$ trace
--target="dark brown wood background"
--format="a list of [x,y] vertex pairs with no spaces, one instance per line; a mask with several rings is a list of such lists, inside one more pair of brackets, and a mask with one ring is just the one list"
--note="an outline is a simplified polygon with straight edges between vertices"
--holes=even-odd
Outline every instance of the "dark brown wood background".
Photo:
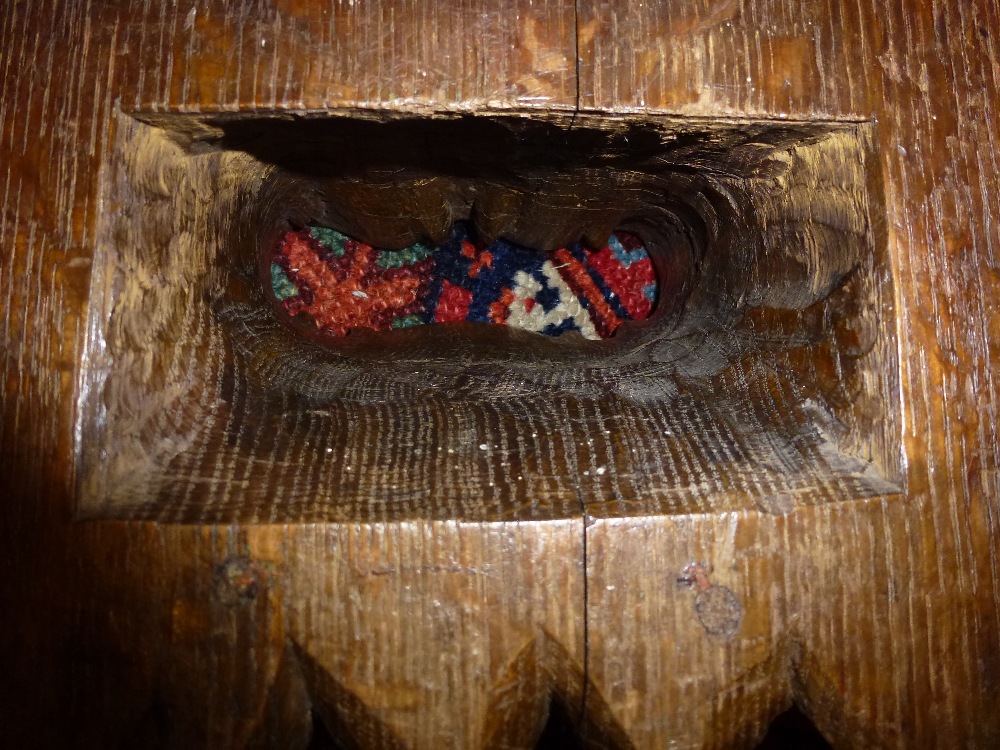
[[[0,397],[0,734],[6,747],[298,746],[309,736],[313,713],[362,747],[531,746],[554,695],[595,743],[646,748],[751,745],[793,698],[832,742],[843,747],[997,747],[1000,739],[1000,589],[997,412],[998,313],[1000,6],[990,0],[724,0],[531,2],[527,0],[334,2],[279,0],[144,2],[7,0],[0,11],[0,341],[3,381]],[[520,108],[806,119],[874,119],[884,173],[900,347],[907,496],[815,506],[782,517],[756,513],[606,518],[594,507],[585,518],[504,525],[439,521],[295,526],[189,526],[73,520],[74,413],[100,204],[98,187],[114,110],[162,112],[345,108],[360,105],[420,111]],[[733,590],[746,611],[739,639],[724,644],[707,637],[675,575],[691,560],[715,561],[714,582]],[[226,564],[255,581],[254,596],[228,582]]]

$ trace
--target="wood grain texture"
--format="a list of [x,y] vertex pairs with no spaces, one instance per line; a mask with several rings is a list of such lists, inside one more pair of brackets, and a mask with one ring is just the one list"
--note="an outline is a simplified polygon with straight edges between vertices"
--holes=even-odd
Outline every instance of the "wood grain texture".
[[[588,528],[589,663],[598,688],[622,696],[610,702],[629,732],[650,748],[680,738],[683,746],[725,746],[719,711],[758,690],[751,711],[759,721],[793,697],[836,746],[988,746],[997,742],[1000,726],[989,708],[997,699],[998,596],[996,387],[993,381],[997,228],[995,128],[997,4],[988,2],[837,3],[691,2],[642,7],[637,3],[585,3],[581,8],[581,48],[593,51],[581,68],[581,102],[599,109],[651,108],[670,112],[768,112],[775,116],[850,117],[871,112],[877,121],[886,185],[890,252],[896,281],[908,491],[906,497],[797,511],[785,520],[750,514],[721,519],[600,521]],[[658,623],[685,610],[668,581],[692,560],[708,561],[746,610],[745,624],[730,641],[706,634],[692,611],[665,629]],[[629,641],[644,641],[652,651],[624,671],[616,656]],[[698,711],[692,720],[662,708],[676,700]],[[782,673],[791,695],[774,692],[772,669]],[[631,607],[619,597],[636,594],[640,580],[647,599]],[[759,724],[743,726],[740,743],[762,734]],[[630,613],[602,626],[609,611]],[[696,650],[703,659],[689,662],[685,656]],[[646,689],[657,679],[664,692]],[[763,652],[743,651],[766,642]],[[682,32],[668,41],[667,28]]]
[[[794,699],[837,747],[992,747],[1000,743],[1000,516],[996,422],[1000,212],[997,207],[1000,8],[995,1],[692,0],[682,3],[445,4],[279,2],[125,3],[6,2],[0,10],[0,335],[0,497],[2,702],[0,728],[10,746],[307,746],[314,714],[344,741],[362,747],[531,747],[554,695],[596,745],[628,747],[753,745],[772,716]],[[116,207],[101,201],[117,109],[172,112],[346,107],[473,111],[484,107],[616,111],[642,110],[704,116],[872,120],[885,195],[887,242],[898,350],[905,494],[800,507],[772,496],[764,508],[671,515],[652,504],[627,510],[568,495],[566,518],[487,523],[438,519],[268,525],[179,525],[109,520],[74,522],[76,405],[88,332],[91,273],[102,217]],[[711,564],[707,588],[677,583],[693,561]],[[585,446],[587,435],[572,419],[564,431]]]
[[563,2],[420,2],[413,0],[378,2],[287,0],[232,3],[216,0],[165,5],[147,0],[137,8],[116,3],[101,4],[88,11],[88,22],[105,34],[110,30],[116,55],[122,55],[123,108],[139,110],[183,110],[324,109],[340,106],[424,110],[511,107],[573,108],[576,97],[574,6]]
[[583,0],[579,3],[578,28],[580,55],[580,107],[586,109],[625,111],[664,111],[694,115],[754,115],[783,118],[868,118],[876,109],[868,60],[856,54],[858,43],[867,44],[868,34],[877,34],[880,26],[865,26],[864,3],[833,0],[783,0],[680,0],[664,3],[629,0]]

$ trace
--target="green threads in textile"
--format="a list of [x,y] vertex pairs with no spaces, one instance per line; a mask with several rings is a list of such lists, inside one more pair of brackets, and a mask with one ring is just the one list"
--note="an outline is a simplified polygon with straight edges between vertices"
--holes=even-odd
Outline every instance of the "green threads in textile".
[[277,299],[281,301],[297,296],[300,292],[295,285],[287,276],[281,267],[276,263],[272,263],[270,268],[272,288]]

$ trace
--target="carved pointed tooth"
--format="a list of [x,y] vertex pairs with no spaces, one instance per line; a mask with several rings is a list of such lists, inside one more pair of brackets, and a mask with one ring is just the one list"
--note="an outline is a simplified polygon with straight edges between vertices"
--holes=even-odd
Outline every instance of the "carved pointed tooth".
[[450,237],[452,225],[457,217],[464,213],[464,200],[461,189],[449,178],[425,178],[411,185],[409,196],[413,219],[411,226],[415,241],[426,239],[435,244],[441,244]]
[[512,239],[516,231],[516,224],[524,203],[524,195],[519,191],[499,186],[487,186],[496,188],[478,191],[471,209],[471,218],[478,234],[484,242],[490,243],[501,237]]

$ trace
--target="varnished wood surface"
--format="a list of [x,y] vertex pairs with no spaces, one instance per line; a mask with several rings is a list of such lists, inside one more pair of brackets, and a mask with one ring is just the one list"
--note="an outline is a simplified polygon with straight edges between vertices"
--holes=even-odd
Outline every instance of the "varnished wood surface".
[[638,3],[631,0],[583,0],[579,5],[578,32],[581,55],[579,100],[581,108],[624,111],[668,111],[687,114],[812,118],[868,118],[878,109],[877,82],[872,75],[870,46],[879,43],[881,11],[870,17],[865,3],[803,0],[787,0],[778,3],[737,0],[682,0],[660,3]]
[[[1000,9],[994,1],[689,0],[682,3],[478,4],[258,2],[128,4],[9,2],[0,11],[0,337],[4,385],[0,398],[2,732],[10,746],[305,746],[314,712],[359,747],[530,747],[554,695],[597,743],[634,747],[750,745],[793,698],[836,746],[995,747],[1000,741],[1000,595],[996,351],[1000,211],[996,206]],[[385,106],[417,109],[538,108],[654,111],[680,114],[873,120],[884,185],[898,347],[905,494],[795,508],[779,497],[760,510],[666,516],[656,504],[620,515],[595,502],[574,518],[509,524],[449,521],[205,527],[117,521],[74,522],[74,413],[88,318],[87,301],[101,215],[116,208],[98,201],[115,108],[167,112]],[[706,585],[677,583],[693,561],[711,565]]]

